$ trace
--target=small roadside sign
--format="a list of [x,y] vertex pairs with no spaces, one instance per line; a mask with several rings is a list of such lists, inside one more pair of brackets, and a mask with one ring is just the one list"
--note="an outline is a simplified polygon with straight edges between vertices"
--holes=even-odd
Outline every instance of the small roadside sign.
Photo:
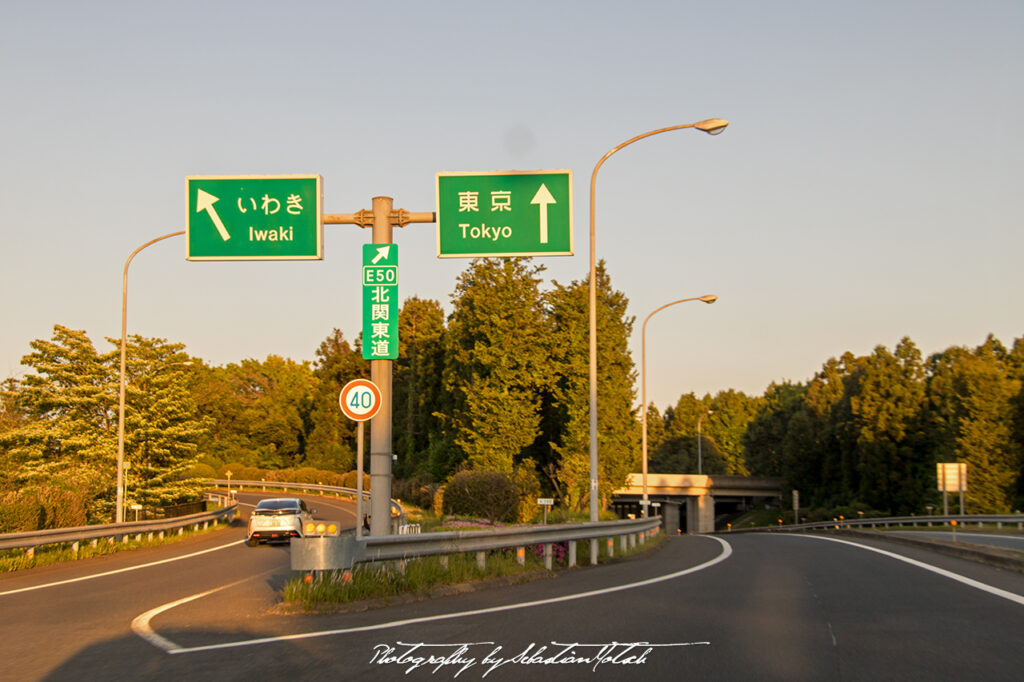
[[967,464],[955,462],[953,463],[936,463],[937,471],[938,490],[942,492],[958,492],[967,490]]
[[339,404],[346,417],[355,421],[365,421],[373,418],[381,408],[382,398],[380,389],[371,380],[361,379],[356,379],[347,383],[342,389],[339,396]]
[[544,507],[544,517],[543,522],[546,526],[547,519],[548,509],[554,505],[554,498],[537,498],[537,504]]

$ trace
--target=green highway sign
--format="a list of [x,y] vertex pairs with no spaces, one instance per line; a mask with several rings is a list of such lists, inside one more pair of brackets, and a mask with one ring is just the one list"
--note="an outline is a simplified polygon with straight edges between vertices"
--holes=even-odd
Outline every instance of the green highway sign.
[[320,175],[304,176],[192,176],[186,178],[187,231],[187,260],[314,260],[323,258],[322,217],[322,184]]
[[476,173],[444,172],[436,175],[437,257],[538,256],[573,255],[572,212],[572,174],[570,170],[539,170]]
[[364,244],[362,265],[363,315],[363,358],[369,360],[396,359],[398,355],[398,248],[396,244]]

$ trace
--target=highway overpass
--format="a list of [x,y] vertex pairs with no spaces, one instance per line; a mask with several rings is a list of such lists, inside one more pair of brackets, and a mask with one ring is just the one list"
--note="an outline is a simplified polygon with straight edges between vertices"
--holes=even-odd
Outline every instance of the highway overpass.
[[[716,514],[746,510],[760,502],[773,501],[781,496],[782,478],[775,478],[722,475],[662,474],[647,473],[647,490],[649,501],[660,504],[660,513],[665,516],[667,529],[677,528],[688,533],[714,533]],[[626,486],[613,492],[612,507],[623,517],[630,515],[640,516],[643,493],[643,476],[639,472],[628,475]]]

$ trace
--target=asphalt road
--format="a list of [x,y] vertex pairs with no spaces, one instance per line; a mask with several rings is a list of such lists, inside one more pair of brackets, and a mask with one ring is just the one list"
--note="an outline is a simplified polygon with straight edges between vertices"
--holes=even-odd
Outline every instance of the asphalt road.
[[[864,543],[772,534],[673,537],[648,556],[565,572],[551,579],[346,614],[288,616],[268,613],[276,588],[288,574],[286,547],[244,548],[240,529],[221,531],[174,552],[211,551],[191,558],[80,582],[15,593],[10,590],[64,578],[74,572],[110,570],[115,561],[80,562],[74,571],[65,567],[0,578],[0,676],[4,679],[204,680],[467,679],[608,680],[1019,680],[1024,667],[1020,636],[1024,629],[1024,575],[881,542]],[[165,558],[163,551],[150,551],[149,559]]]
[[[270,544],[251,549],[245,545],[245,528],[250,511],[261,497],[280,497],[280,493],[239,493],[238,497],[242,518],[230,527],[167,545],[0,575],[0,680],[36,680],[99,643],[131,637],[130,621],[152,606],[241,581],[246,585],[229,611],[241,620],[258,615],[275,602],[277,592],[289,576],[290,564],[287,546]],[[354,502],[300,495],[317,511],[316,518],[340,521],[343,528],[354,526]],[[131,663],[119,654],[78,674],[78,679],[136,679]],[[102,669],[108,673],[92,674]]]

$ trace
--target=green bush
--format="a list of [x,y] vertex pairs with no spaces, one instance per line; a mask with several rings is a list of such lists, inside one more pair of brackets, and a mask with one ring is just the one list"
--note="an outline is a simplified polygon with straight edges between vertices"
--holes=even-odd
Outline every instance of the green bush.
[[88,511],[92,500],[88,492],[70,489],[52,484],[47,484],[19,491],[12,491],[0,496],[0,533],[25,532],[46,529],[84,526],[90,523]]
[[[354,489],[357,489],[358,476],[356,471],[354,470],[340,476],[340,482],[334,485]],[[370,491],[370,476],[364,472],[363,477],[363,491]]]
[[519,494],[515,483],[507,476],[499,472],[468,470],[455,474],[445,487],[443,506],[444,513],[465,516],[486,518],[490,523],[500,522],[509,523],[516,522],[519,509]]
[[213,479],[217,478],[217,472],[211,465],[200,462],[198,462],[185,471],[182,477],[184,479]]
[[434,497],[439,487],[430,474],[422,474],[410,479],[396,479],[393,484],[392,491],[392,496],[397,499],[423,509],[432,509]]

